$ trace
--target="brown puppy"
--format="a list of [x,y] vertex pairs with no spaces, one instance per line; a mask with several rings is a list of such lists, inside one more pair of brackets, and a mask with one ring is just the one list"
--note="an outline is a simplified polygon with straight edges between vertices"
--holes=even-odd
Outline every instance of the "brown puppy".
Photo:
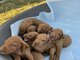
[[29,17],[30,18],[26,18],[25,21],[22,22],[19,29],[19,34],[21,34],[21,35],[26,33],[28,28],[32,25],[38,26],[43,23],[45,23],[35,18]]
[[52,29],[52,27],[49,27],[51,26],[45,23],[43,23],[39,25],[38,28],[38,32],[41,33],[49,33]]
[[71,43],[71,39],[70,36],[66,35],[62,35],[64,36],[60,39],[56,41],[55,40],[56,50],[56,59],[54,60],[59,60],[60,56],[60,55],[62,48],[68,47]]
[[25,42],[27,42],[31,45],[36,38],[38,34],[37,32],[30,32],[26,34],[25,33],[23,37]]
[[33,32],[34,30],[34,33],[37,29],[37,27],[32,25],[27,29],[27,32]]
[[34,60],[44,60],[44,56],[40,53],[35,51],[32,51],[32,54],[34,58]]
[[50,60],[54,60],[54,53],[56,52],[56,48],[52,42],[53,41],[49,40],[49,36],[46,34],[39,34],[33,43],[32,46],[34,49],[41,53],[48,52],[50,53]]
[[27,60],[34,60],[34,59],[31,53],[30,52],[30,48],[28,44],[24,42],[21,38],[17,36],[13,36],[13,37],[8,38],[0,48],[0,53],[3,54],[11,54],[14,58],[16,60],[21,60],[20,56],[21,57],[25,57],[29,59]]
[[71,44],[71,40],[70,36],[66,35],[63,35],[63,33],[61,29],[54,29],[50,34],[50,35],[49,39],[52,40],[53,44],[54,43],[56,47],[56,60],[59,60],[61,50],[64,46],[64,48],[70,45]]

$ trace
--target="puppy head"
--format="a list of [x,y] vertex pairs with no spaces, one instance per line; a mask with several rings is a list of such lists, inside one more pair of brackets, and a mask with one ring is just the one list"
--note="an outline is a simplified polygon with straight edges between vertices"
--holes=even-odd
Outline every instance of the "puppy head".
[[32,20],[35,18],[27,18],[23,21],[22,22],[20,25],[19,30],[19,34],[22,35],[26,33],[29,26],[30,26],[34,23],[33,22]]
[[54,29],[50,34],[49,39],[53,41],[56,41],[62,37],[63,33],[64,32],[60,29]]
[[37,31],[36,30],[36,26],[31,25],[27,30],[27,32]]
[[38,27],[38,32],[41,33],[47,33],[53,29],[47,24],[43,23],[44,24],[40,24]]
[[32,43],[36,38],[38,34],[37,32],[30,32],[26,34],[25,33],[23,37],[25,41],[30,42]]
[[21,42],[18,40],[22,40],[20,37],[16,36],[8,38],[0,48],[0,53],[3,54],[10,54],[16,52],[21,46]]
[[35,40],[32,45],[37,51],[38,48],[42,49],[41,48],[48,43],[48,37],[49,39],[48,35],[44,34],[39,34]]

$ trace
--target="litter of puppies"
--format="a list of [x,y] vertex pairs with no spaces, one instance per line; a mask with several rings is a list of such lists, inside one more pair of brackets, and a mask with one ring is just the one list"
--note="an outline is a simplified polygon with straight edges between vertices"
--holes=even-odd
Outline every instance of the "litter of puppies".
[[13,56],[14,60],[22,60],[20,59],[24,57],[28,60],[44,60],[44,55],[45,53],[50,55],[50,60],[58,60],[60,59],[60,55],[62,48],[64,48],[68,47],[71,43],[72,41],[70,36],[65,34],[64,33],[60,28],[55,28],[55,29],[53,28],[48,24],[42,21],[35,18],[29,17],[30,18],[26,18],[21,24],[19,28],[19,32],[18,36],[13,36],[8,38],[0,48],[0,53],[3,54],[9,54]]

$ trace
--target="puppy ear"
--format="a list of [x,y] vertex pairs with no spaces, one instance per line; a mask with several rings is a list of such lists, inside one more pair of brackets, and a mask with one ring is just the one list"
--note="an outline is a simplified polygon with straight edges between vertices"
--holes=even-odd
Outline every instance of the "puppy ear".
[[[17,47],[17,49],[16,53],[20,55],[22,54],[23,50],[23,44],[21,43],[15,47]],[[16,45],[15,42],[14,45]]]
[[21,52],[25,51],[25,44],[23,43],[21,43]]

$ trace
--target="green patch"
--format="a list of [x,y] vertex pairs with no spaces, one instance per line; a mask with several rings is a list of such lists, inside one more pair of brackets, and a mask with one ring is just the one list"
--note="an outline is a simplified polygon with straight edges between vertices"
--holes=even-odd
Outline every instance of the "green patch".
[[27,4],[39,3],[40,2],[45,0],[4,0],[7,1],[2,4],[0,4],[0,13],[6,12],[11,10],[12,9],[18,8],[23,6]]
[[45,1],[43,0],[4,0],[7,1],[1,4],[0,5],[0,25],[7,21],[8,20],[12,17],[13,17],[18,14],[26,10],[38,5],[45,3]]

